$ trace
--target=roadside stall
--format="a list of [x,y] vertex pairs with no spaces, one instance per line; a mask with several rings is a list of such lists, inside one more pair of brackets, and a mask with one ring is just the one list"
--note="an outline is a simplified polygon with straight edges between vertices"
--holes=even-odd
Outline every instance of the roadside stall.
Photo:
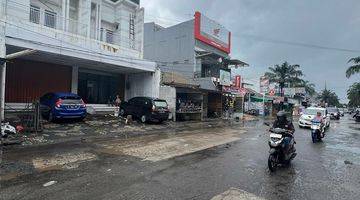
[[271,114],[273,109],[273,99],[269,97],[265,96],[266,97],[252,96],[251,95],[250,100],[252,105],[255,110],[257,110],[259,115],[263,115],[267,116]]
[[176,95],[176,119],[179,121],[198,120],[202,120],[203,108],[203,96],[201,92],[184,88],[177,88]]
[[192,80],[181,75],[176,73],[166,72],[162,72],[162,85],[160,88],[160,92],[159,97],[167,101],[172,115],[172,119],[175,121],[201,120],[203,120],[204,114],[204,96],[203,92],[199,89],[199,85],[196,85]]

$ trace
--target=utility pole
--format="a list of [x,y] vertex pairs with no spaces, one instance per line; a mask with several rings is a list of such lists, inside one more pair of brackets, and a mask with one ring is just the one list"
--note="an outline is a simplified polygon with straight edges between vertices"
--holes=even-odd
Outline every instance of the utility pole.
[[5,101],[5,94],[6,74],[6,62],[10,60],[15,59],[19,57],[25,56],[33,53],[37,51],[36,50],[28,49],[14,53],[7,55],[6,54],[5,37],[5,33],[1,36],[4,42],[2,50],[3,49],[4,49],[2,53],[0,49],[0,63],[1,71],[0,76],[1,74],[0,91],[0,121],[1,123],[4,119]]
[[5,10],[6,12],[5,3],[7,1],[1,1],[0,6],[0,79],[1,77],[0,84],[0,124],[1,124],[4,118],[5,96],[5,85],[6,67],[6,58],[5,60],[6,55],[5,36]]

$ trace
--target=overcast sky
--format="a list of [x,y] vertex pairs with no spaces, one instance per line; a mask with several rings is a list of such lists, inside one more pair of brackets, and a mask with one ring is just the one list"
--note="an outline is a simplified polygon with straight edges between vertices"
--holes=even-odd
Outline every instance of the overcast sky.
[[[346,89],[354,82],[360,80],[360,75],[356,75],[349,79],[345,78],[345,72],[348,65],[347,62],[351,57],[360,56],[360,0],[246,0],[142,0],[141,4],[145,9],[145,22],[154,21],[164,26],[170,26],[191,19],[196,10],[217,21],[222,24],[232,32],[232,50],[231,57],[240,59],[250,64],[249,68],[241,70],[241,74],[252,83],[257,84],[259,76],[265,73],[268,67],[287,61],[293,64],[300,64],[306,79],[316,84],[317,91],[323,89],[326,81],[328,88],[334,90],[343,102],[346,101]],[[331,48],[310,48],[292,43],[300,43]],[[354,50],[356,52],[335,50],[336,49]]]

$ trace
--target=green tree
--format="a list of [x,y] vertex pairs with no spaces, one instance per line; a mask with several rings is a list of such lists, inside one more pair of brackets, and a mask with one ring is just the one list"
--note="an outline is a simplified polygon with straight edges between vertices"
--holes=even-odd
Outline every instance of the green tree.
[[311,96],[314,96],[316,94],[315,85],[315,84],[308,82],[310,81],[305,80],[301,80],[301,82],[299,83],[297,83],[293,86],[298,87],[304,87],[307,94]]
[[339,108],[340,104],[339,99],[335,92],[332,91],[325,88],[326,89],[322,90],[318,97],[319,100],[328,104],[328,106],[338,106]]
[[348,78],[355,74],[360,72],[360,55],[359,57],[355,57],[350,59],[348,62],[349,63],[353,63],[353,65],[348,68],[346,72],[346,77]]
[[284,62],[284,63],[280,65],[276,65],[273,67],[269,67],[269,72],[266,72],[265,75],[269,80],[269,81],[274,83],[278,83],[281,91],[282,91],[286,84],[295,85],[293,84],[298,84],[302,82],[302,80],[300,77],[304,76],[303,75],[302,71],[300,70],[300,66],[296,64],[291,66],[288,62]]
[[348,106],[349,105],[351,107],[356,107],[360,106],[360,82],[357,82],[355,83],[351,86],[350,87],[347,92],[347,96],[349,100]]

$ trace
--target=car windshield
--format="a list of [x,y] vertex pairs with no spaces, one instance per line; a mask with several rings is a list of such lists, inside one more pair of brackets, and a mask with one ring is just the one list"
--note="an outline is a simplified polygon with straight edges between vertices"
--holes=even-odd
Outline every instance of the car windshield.
[[80,97],[72,96],[64,96],[66,97],[61,97],[63,104],[81,104],[82,102]]
[[167,107],[168,106],[166,101],[156,100],[155,99],[154,103],[156,107]]
[[323,115],[324,115],[324,111],[323,110],[315,109],[306,109],[305,112],[306,115],[315,115],[318,113],[316,112],[321,112],[322,114]]

